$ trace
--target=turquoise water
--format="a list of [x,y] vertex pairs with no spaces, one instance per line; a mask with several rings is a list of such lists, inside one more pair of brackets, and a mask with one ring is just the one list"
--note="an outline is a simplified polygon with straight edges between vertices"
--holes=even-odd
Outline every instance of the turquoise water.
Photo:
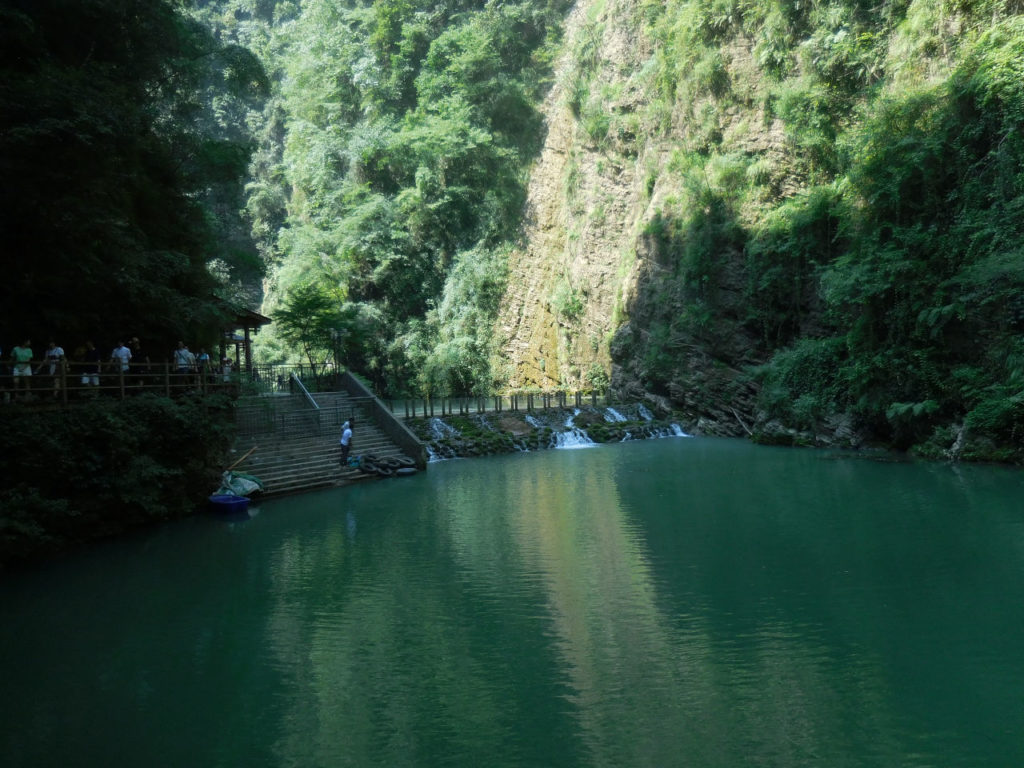
[[433,464],[425,474],[262,503],[254,520],[234,524],[203,517],[163,527],[27,573],[4,576],[0,597],[0,765],[22,766],[1024,766],[1024,473],[1012,469],[878,462],[811,451],[762,448],[731,440],[667,439]]

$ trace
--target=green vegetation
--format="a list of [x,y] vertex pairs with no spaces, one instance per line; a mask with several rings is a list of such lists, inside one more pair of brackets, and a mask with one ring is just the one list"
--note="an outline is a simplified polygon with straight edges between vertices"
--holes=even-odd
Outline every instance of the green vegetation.
[[269,85],[258,59],[246,48],[218,43],[206,28],[185,16],[169,0],[34,0],[30,3],[5,0],[0,5],[0,156],[5,171],[0,200],[4,221],[4,274],[0,286],[0,325],[5,352],[28,335],[44,345],[47,335],[60,340],[68,350],[90,338],[111,346],[121,334],[139,335],[153,349],[170,349],[178,338],[216,338],[220,306],[215,295],[234,300],[262,274],[262,264],[238,212],[244,207],[243,184],[252,142],[244,118],[257,112]]
[[386,0],[374,3],[328,0],[270,4],[246,0],[204,3],[199,15],[227,41],[253,45],[272,74],[276,94],[264,113],[268,128],[256,157],[248,207],[271,270],[265,306],[278,323],[260,338],[259,354],[271,361],[294,359],[300,354],[324,359],[337,351],[323,322],[303,333],[294,321],[314,293],[333,302],[337,318],[329,326],[345,340],[343,362],[368,376],[378,391],[394,394],[411,391],[469,392],[490,389],[490,330],[501,289],[508,245],[516,234],[524,197],[525,167],[540,145],[541,121],[536,105],[549,80],[549,58],[567,2],[531,0],[517,3]]
[[[1024,434],[1021,289],[1024,278],[1024,142],[1019,131],[1024,111],[1024,24],[1014,3],[951,4],[936,0],[868,6],[855,1],[745,4],[685,0],[648,13],[649,31],[658,40],[659,97],[650,109],[652,123],[674,103],[688,115],[685,124],[661,125],[665,140],[675,131],[682,149],[650,184],[678,190],[645,230],[663,271],[644,285],[631,319],[648,331],[633,344],[618,344],[620,363],[635,360],[647,388],[660,393],[691,380],[680,349],[693,344],[727,365],[743,366],[760,381],[762,415],[813,432],[830,414],[851,413],[858,427],[893,446],[934,454],[953,445],[960,424],[968,427],[967,457],[1021,460],[1020,439]],[[764,120],[738,123],[735,115],[761,111]],[[781,129],[782,143],[768,135]]]
[[[115,335],[131,329],[154,348],[216,329],[221,298],[250,303],[261,291],[276,324],[258,338],[264,360],[321,363],[338,356],[384,394],[485,392],[493,386],[493,328],[522,216],[527,174],[544,134],[538,105],[552,79],[566,0],[152,0],[2,1],[0,65],[6,86],[0,96],[7,268],[0,305],[5,333]],[[611,342],[618,369],[654,394],[697,408],[757,389],[759,416],[811,432],[839,413],[888,444],[936,455],[968,430],[963,456],[1019,459],[1024,381],[1022,234],[1024,226],[1024,30],[1019,1],[787,0],[593,3],[566,72],[565,101],[579,125],[563,182],[571,248],[581,247],[587,224],[628,231],[633,222],[614,222],[583,169],[639,164],[647,211],[635,247],[644,269],[635,301],[615,308],[628,336]],[[650,44],[651,55],[626,78],[608,77],[618,65],[606,45],[624,26]],[[550,297],[568,340],[587,313],[587,287],[566,282]],[[562,360],[562,369],[613,387],[587,360]]]
[[0,567],[71,549],[87,541],[126,531],[140,525],[195,514],[197,488],[203,496],[217,488],[234,427],[230,400],[219,397],[173,400],[144,394],[121,401],[98,402],[87,408],[40,412],[8,405],[4,414],[5,429],[0,432],[0,523]]

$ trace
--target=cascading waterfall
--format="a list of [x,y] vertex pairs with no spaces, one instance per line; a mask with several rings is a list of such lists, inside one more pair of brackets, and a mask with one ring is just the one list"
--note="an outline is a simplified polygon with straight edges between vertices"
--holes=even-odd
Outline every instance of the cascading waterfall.
[[603,416],[605,421],[611,423],[623,422],[627,421],[627,418],[615,409],[609,406],[604,410]]
[[439,418],[435,417],[430,420],[430,429],[434,439],[439,440],[445,437],[457,435],[458,431],[453,427],[447,424]]
[[589,437],[585,431],[573,424],[574,418],[580,413],[580,409],[575,409],[573,415],[567,418],[564,424],[566,430],[555,434],[555,443],[554,447],[557,449],[573,449],[591,447],[596,446],[596,443]]
[[[426,442],[429,461],[439,461],[460,456],[472,456],[543,449],[573,449],[595,447],[605,442],[618,441],[623,442],[655,438],[690,437],[678,424],[656,420],[651,412],[641,405],[629,405],[621,411],[609,406],[600,410],[588,408],[557,409],[514,414],[516,418],[533,428],[533,433],[522,435],[494,424],[495,414],[478,414],[470,418],[475,424],[466,435],[458,428],[437,417],[424,420],[421,437]],[[574,421],[585,412],[597,440]]]

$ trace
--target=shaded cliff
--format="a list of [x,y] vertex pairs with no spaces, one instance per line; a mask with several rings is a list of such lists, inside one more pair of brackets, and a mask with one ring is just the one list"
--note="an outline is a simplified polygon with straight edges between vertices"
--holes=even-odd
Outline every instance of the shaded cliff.
[[1024,143],[1018,129],[1024,109],[1023,25],[1013,2],[954,8],[938,2],[885,3],[878,9],[851,2],[806,5],[681,2],[654,4],[611,0],[578,3],[569,18],[555,85],[544,105],[547,139],[532,172],[521,245],[511,258],[508,283],[496,326],[496,378],[513,386],[608,386],[623,394],[681,414],[690,429],[717,434],[750,434],[769,441],[862,443],[875,440],[933,455],[1015,459],[1024,429],[1024,373],[1019,290],[1024,281],[1021,251]]

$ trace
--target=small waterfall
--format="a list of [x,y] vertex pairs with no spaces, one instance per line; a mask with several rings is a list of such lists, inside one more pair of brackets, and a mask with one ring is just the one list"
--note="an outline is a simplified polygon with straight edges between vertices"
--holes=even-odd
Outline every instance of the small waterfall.
[[605,410],[603,415],[606,422],[614,423],[627,421],[626,417],[612,407],[607,407]]
[[653,420],[654,418],[653,414],[642,404],[638,404],[638,413],[644,420],[649,422]]
[[591,447],[596,446],[596,443],[589,437],[585,431],[574,425],[573,421],[576,415],[580,414],[580,409],[575,409],[573,415],[567,418],[564,425],[567,431],[555,433],[555,443],[554,447],[557,449],[573,449]]
[[436,417],[431,419],[430,424],[430,429],[434,439],[439,440],[445,437],[452,436],[457,434],[457,430],[444,422],[439,418]]
[[673,423],[669,426],[672,430],[672,436],[679,437],[693,437],[682,430],[678,424]]
[[543,428],[545,425],[530,414],[526,414],[523,419],[532,426],[536,428]]

